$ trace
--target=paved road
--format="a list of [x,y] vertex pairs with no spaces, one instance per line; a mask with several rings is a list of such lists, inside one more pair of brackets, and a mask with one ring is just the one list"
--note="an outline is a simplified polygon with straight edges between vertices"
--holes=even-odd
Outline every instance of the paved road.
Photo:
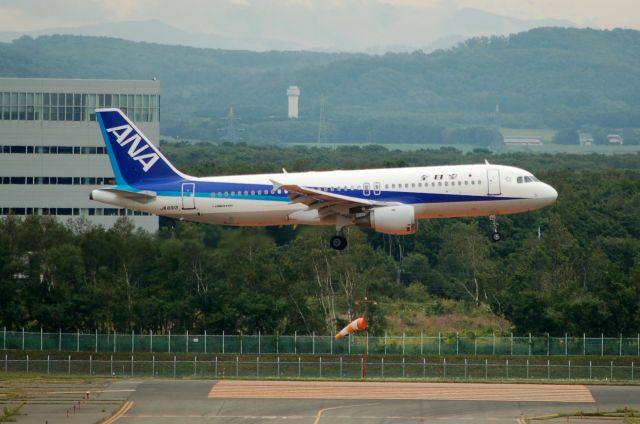
[[[23,388],[27,402],[23,411],[27,414],[17,418],[18,423],[73,423],[94,423],[124,406],[109,423],[126,424],[173,423],[270,423],[283,422],[316,424],[348,423],[369,424],[392,423],[518,423],[520,418],[560,412],[607,410],[629,407],[640,410],[640,387],[608,386],[445,383],[305,382],[224,380],[155,380],[124,380],[91,385],[79,384],[74,387],[58,384],[45,384]],[[66,409],[88,389],[92,390],[91,400],[82,403],[82,409],[66,418]]]

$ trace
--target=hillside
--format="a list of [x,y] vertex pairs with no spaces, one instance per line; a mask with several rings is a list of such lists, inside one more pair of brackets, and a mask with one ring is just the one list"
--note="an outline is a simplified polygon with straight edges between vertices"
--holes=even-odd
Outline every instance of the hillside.
[[[234,105],[238,138],[247,141],[314,141],[317,137],[321,95],[325,100],[328,141],[417,142],[436,143],[471,140],[479,144],[492,144],[495,136],[491,131],[464,133],[454,130],[460,127],[494,128],[498,125],[512,127],[591,128],[595,127],[616,128],[635,127],[640,120],[640,32],[631,30],[602,31],[585,29],[540,28],[506,37],[474,38],[452,49],[425,54],[421,52],[390,54],[379,56],[301,52],[266,52],[230,51],[150,44],[98,37],[62,36],[23,37],[11,43],[0,43],[0,76],[161,79],[163,99],[163,135],[219,140],[226,136],[228,107]],[[286,121],[286,87],[292,84],[301,86],[301,121]]]

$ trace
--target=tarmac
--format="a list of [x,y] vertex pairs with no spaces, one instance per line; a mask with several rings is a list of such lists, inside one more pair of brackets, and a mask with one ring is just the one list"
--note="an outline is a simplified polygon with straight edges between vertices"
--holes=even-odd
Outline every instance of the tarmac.
[[[522,384],[368,382],[211,380],[168,380],[156,379],[140,380],[127,379],[97,383],[39,383],[20,386],[15,384],[0,386],[0,405],[9,406],[24,402],[20,416],[15,417],[17,423],[90,423],[103,422],[107,424],[176,423],[271,423],[282,422],[318,424],[323,423],[357,423],[370,424],[393,423],[524,423],[523,418],[562,412],[612,411],[626,407],[640,410],[640,386],[601,386]],[[563,418],[560,422],[602,422],[596,420]],[[78,411],[69,409],[79,403]],[[86,400],[86,391],[90,391],[90,397]]]

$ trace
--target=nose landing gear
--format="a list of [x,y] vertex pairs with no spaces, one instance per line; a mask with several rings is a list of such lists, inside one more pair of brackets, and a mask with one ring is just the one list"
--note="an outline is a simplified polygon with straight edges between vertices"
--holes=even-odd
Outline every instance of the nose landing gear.
[[494,242],[500,241],[502,237],[501,238],[501,234],[498,231],[498,225],[496,215],[490,215],[489,217],[493,232],[491,237]]

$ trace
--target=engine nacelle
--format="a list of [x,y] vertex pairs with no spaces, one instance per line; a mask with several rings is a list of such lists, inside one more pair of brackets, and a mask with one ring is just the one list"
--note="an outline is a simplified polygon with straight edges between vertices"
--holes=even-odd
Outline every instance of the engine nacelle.
[[378,232],[386,234],[403,235],[414,234],[417,230],[417,223],[415,215],[415,211],[413,207],[409,205],[401,205],[397,206],[387,206],[374,208],[365,216],[356,219],[356,225],[363,227],[369,227]]

